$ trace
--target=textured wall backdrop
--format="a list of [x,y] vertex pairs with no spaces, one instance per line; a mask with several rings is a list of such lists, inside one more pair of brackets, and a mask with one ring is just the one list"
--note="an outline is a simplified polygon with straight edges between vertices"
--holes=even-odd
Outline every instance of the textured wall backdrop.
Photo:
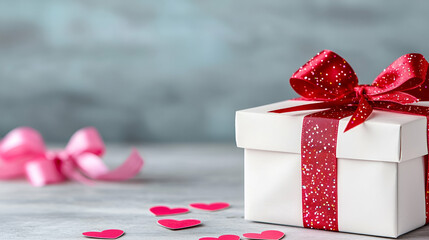
[[241,109],[287,99],[295,96],[287,81],[290,75],[317,52],[325,48],[334,50],[346,58],[355,69],[362,82],[368,83],[385,67],[402,54],[410,52],[419,52],[429,56],[428,28],[429,20],[429,1],[380,1],[366,0],[356,1],[212,0],[147,0],[98,0],[47,1],[41,0],[0,0],[0,134],[17,126],[26,125],[39,129],[49,141],[66,141],[69,135],[82,126],[92,125],[98,127],[107,141],[232,141],[234,137],[234,110]]

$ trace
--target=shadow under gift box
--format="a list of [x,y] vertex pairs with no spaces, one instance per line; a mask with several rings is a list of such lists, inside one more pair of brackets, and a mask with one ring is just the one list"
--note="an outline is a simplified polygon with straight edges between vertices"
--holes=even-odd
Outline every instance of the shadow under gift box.
[[[350,117],[339,120],[337,147],[337,177],[338,225],[339,231],[396,238],[405,233],[425,225],[425,168],[424,157],[427,153],[426,117],[375,110],[364,123],[345,133],[344,130]],[[322,110],[303,111],[277,114],[268,111],[299,105],[313,103],[309,101],[297,101],[291,100],[239,111],[236,112],[236,136],[237,146],[245,149],[245,218],[249,220],[303,227],[301,167],[301,134],[304,115]],[[429,102],[420,102],[415,105],[429,106]]]

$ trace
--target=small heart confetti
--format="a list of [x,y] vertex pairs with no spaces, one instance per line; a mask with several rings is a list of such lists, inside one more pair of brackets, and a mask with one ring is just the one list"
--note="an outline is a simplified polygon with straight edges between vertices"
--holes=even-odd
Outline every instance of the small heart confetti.
[[223,202],[217,202],[213,203],[208,203],[210,204],[202,203],[194,203],[190,204],[191,207],[203,210],[210,211],[216,211],[228,208],[230,205],[229,203]]
[[268,240],[278,240],[284,237],[285,235],[283,232],[275,230],[267,230],[269,231],[264,231],[260,233],[247,233],[243,234],[243,236],[249,239]]
[[223,235],[217,238],[213,237],[205,237],[198,239],[201,240],[240,240],[240,237],[236,235]]
[[196,219],[175,220],[173,220],[175,219],[160,219],[162,220],[158,220],[158,224],[169,229],[174,230],[183,229],[197,226],[201,224],[201,221]]
[[166,206],[157,206],[150,208],[150,210],[155,216],[163,216],[172,215],[181,214],[189,212],[189,209],[185,208],[170,208]]
[[116,239],[120,237],[124,234],[124,232],[123,230],[115,229],[107,229],[109,230],[104,230],[100,232],[87,232],[81,233],[86,237],[103,239]]

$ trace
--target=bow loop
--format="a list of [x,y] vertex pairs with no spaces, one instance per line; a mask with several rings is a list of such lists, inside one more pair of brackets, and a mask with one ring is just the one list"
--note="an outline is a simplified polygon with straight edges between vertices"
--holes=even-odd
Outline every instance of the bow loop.
[[21,127],[13,130],[6,135],[0,142],[0,156],[3,161],[26,160],[30,160],[36,158],[43,157],[45,153],[46,148],[44,143],[43,138],[37,131],[31,128],[27,127]]
[[290,79],[291,85],[296,92],[302,96],[301,100],[316,101],[322,101],[321,103],[317,103],[270,111],[277,113],[315,109],[331,108],[340,106],[347,107],[353,106],[356,110],[347,126],[346,131],[362,123],[368,118],[372,111],[373,105],[379,102],[389,102],[401,104],[408,104],[417,102],[420,99],[429,99],[425,94],[429,93],[429,90],[425,90],[429,85],[429,81],[428,70],[429,64],[421,54],[412,53],[404,55],[399,58],[390,65],[380,74],[377,77],[371,85],[358,85],[358,80],[356,74],[348,63],[341,57],[337,54],[329,50],[323,50],[300,68]]
[[351,66],[341,57],[337,54],[329,50],[323,50],[296,71],[292,76],[290,80],[290,83],[293,89],[299,94],[305,98],[316,100],[330,101],[338,99],[352,92],[355,86],[357,86],[358,82],[357,76]]
[[410,90],[416,88],[422,84],[425,80],[427,74],[428,64],[423,55],[414,53],[410,53],[402,56],[396,60],[380,73],[375,79],[372,84],[372,88],[370,88],[368,94],[373,95],[384,93],[391,91],[403,91]]
[[74,133],[70,139],[67,145],[65,150],[69,153],[75,155],[79,155],[85,153],[91,153],[99,156],[103,155],[105,150],[104,143],[100,135],[97,130],[93,127],[88,127],[81,129]]

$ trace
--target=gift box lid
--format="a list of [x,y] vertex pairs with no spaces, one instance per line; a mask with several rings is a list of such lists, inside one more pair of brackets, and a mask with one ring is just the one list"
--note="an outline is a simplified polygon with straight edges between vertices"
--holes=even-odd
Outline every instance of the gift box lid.
[[[420,116],[396,113],[374,110],[370,117],[362,124],[346,132],[344,130],[350,118],[349,116],[340,120],[339,125],[337,144],[337,158],[368,160],[395,162],[404,161],[423,156],[427,154],[427,122],[426,117]],[[305,104],[314,103],[314,101],[304,101],[290,100],[253,108],[242,110],[236,112],[236,140],[237,146],[241,148],[292,153],[300,153],[301,149],[301,135],[303,118],[310,113],[316,112],[322,110],[301,111],[285,113],[270,113],[269,111]],[[420,102],[415,105],[429,106],[429,102]]]

